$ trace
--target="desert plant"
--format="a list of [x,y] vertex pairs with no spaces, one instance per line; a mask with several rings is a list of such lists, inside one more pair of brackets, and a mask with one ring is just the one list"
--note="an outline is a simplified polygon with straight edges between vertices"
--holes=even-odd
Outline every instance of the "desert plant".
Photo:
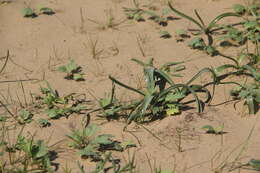
[[45,108],[45,112],[48,116],[48,117],[52,119],[56,119],[61,117],[63,116],[67,117],[73,113],[79,113],[87,108],[82,103],[82,101],[77,99],[77,95],[74,93],[72,93],[63,97],[60,97],[58,92],[57,90],[53,90],[49,83],[47,82],[46,81],[47,87],[48,88],[45,88],[41,87],[41,91],[42,95],[35,95],[35,100],[39,102],[35,103],[36,104],[41,108]]
[[[96,166],[95,170],[91,171],[88,172],[90,173],[98,173],[110,171],[113,173],[135,173],[135,157],[133,156],[129,161],[129,162],[124,165],[120,164],[120,162],[116,159],[112,157],[112,153],[110,152],[109,152],[105,154],[102,160],[99,161],[96,165]],[[89,173],[86,171],[84,170],[84,166],[80,165],[78,161],[78,166],[80,170],[81,173]]]
[[[215,73],[210,69],[204,69],[197,74],[190,80],[184,84],[175,84],[167,73],[161,69],[155,68],[153,65],[153,59],[150,59],[148,63],[144,63],[136,59],[131,59],[140,65],[143,66],[146,85],[145,91],[141,91],[137,89],[131,87],[124,84],[112,77],[108,77],[115,83],[127,89],[135,92],[141,95],[143,99],[136,100],[130,104],[131,106],[127,107],[130,109],[130,113],[127,118],[129,123],[132,121],[143,122],[147,120],[151,120],[159,118],[168,113],[168,115],[172,115],[180,113],[181,109],[187,106],[186,104],[190,102],[182,103],[180,102],[190,94],[194,97],[196,103],[198,112],[203,112],[203,103],[208,103],[211,99],[211,95],[209,91],[203,86],[197,85],[191,85],[191,83],[203,73],[208,72],[212,73],[214,79],[213,83],[217,83]],[[206,101],[201,101],[197,96],[196,92],[201,92],[206,93],[207,97]],[[170,63],[173,65],[180,64],[178,63]]]
[[237,87],[236,87],[230,92],[231,96],[233,96],[234,99],[245,100],[244,103],[248,108],[249,113],[252,114],[256,114],[259,109],[260,99],[260,92],[259,83],[254,83],[247,85],[242,85],[237,83]]
[[51,166],[50,150],[49,149],[46,145],[43,140],[35,140],[33,136],[27,138],[19,134],[16,143],[12,145],[7,142],[4,142],[3,144],[5,148],[5,153],[10,156],[9,157],[9,162],[6,162],[3,166],[2,164],[0,165],[1,169],[1,171],[4,170],[4,172],[24,173],[37,172],[54,172],[53,168]]
[[90,158],[95,161],[99,161],[102,160],[102,157],[106,150],[124,151],[124,147],[120,145],[120,143],[116,141],[111,139],[113,136],[109,134],[105,134],[97,135],[97,132],[101,129],[96,125],[92,124],[86,127],[85,127],[80,130],[73,130],[71,134],[66,136],[71,140],[69,146],[80,151],[77,153],[83,158]]
[[84,80],[82,70],[82,68],[76,64],[74,60],[71,59],[67,65],[61,66],[58,68],[58,71],[66,73],[66,77],[64,78],[68,79],[72,79],[76,81],[79,81]]
[[216,17],[207,25],[204,22],[199,14],[197,10],[194,10],[194,12],[198,20],[195,19],[181,12],[174,8],[173,7],[170,2],[168,4],[171,10],[177,14],[178,15],[190,21],[198,26],[200,30],[200,34],[201,33],[207,34],[205,35],[211,34],[213,27],[214,29],[217,25],[218,27],[217,22],[224,18],[229,17],[236,16],[234,17],[239,17],[241,16],[235,13],[229,12],[221,14]]
[[214,127],[210,125],[206,125],[202,127],[203,131],[204,129],[206,133],[213,134],[217,134],[215,135],[222,134],[223,133],[224,125],[223,124],[217,127]]
[[43,14],[47,15],[51,15],[55,14],[54,10],[48,7],[41,6],[37,9],[39,10],[36,10],[30,7],[27,7],[22,10],[23,17],[29,18],[33,18],[38,16],[39,15]]

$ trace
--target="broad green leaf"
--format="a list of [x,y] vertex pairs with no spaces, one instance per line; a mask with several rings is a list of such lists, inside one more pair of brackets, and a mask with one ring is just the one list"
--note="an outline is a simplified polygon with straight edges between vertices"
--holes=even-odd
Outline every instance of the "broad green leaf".
[[206,125],[201,128],[204,130],[206,130],[206,133],[215,133],[215,132],[214,128],[210,125]]
[[163,30],[159,32],[161,38],[170,38],[171,36],[171,34],[167,31]]
[[91,125],[88,125],[84,131],[84,136],[90,137],[96,134],[100,129],[97,125],[93,124],[89,124]]
[[32,9],[29,7],[25,8],[24,8],[22,12],[24,17],[34,17],[35,15],[35,14],[33,10],[34,9]]
[[224,124],[223,124],[219,126],[214,128],[215,133],[218,134],[222,133],[224,128]]
[[84,79],[83,74],[82,74],[77,73],[73,74],[73,79],[77,81],[79,80],[83,80]]
[[35,156],[37,158],[41,158],[48,154],[48,150],[43,140],[39,140],[36,142],[37,148],[38,146],[38,151]]
[[88,145],[88,146],[78,152],[78,154],[82,157],[86,156],[87,157],[93,157],[98,159],[99,157],[100,159],[100,156],[97,152],[96,147],[92,146],[93,145]]
[[78,67],[74,60],[72,59],[71,59],[67,66],[68,73],[69,71],[70,73],[78,68]]
[[62,114],[60,113],[62,113],[60,109],[52,108],[54,109],[49,109],[45,111],[48,116],[52,119],[59,118]]
[[53,9],[47,7],[43,7],[39,9],[41,10],[40,11],[41,13],[49,15],[54,14],[54,13]]
[[109,145],[113,143],[113,142],[110,138],[114,137],[112,136],[114,135],[107,134],[103,134],[98,136],[97,136],[93,142],[94,143],[105,145]]

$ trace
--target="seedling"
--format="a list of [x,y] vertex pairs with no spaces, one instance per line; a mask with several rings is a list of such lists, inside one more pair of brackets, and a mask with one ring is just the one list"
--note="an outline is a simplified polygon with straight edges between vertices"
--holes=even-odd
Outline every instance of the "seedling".
[[206,131],[206,133],[210,134],[214,134],[218,135],[219,134],[223,134],[224,125],[223,124],[217,127],[214,127],[210,125],[206,125],[201,128]]
[[86,109],[86,107],[85,106],[81,104],[81,101],[77,99],[75,93],[73,93],[63,97],[60,97],[57,91],[52,89],[52,88],[48,82],[47,83],[47,88],[45,88],[41,87],[41,93],[43,94],[35,97],[36,99],[39,103],[37,104],[41,105],[42,108],[46,107],[45,113],[52,119],[57,119],[64,116],[67,117],[73,113],[80,113],[81,111]]
[[[8,167],[5,171],[10,172],[33,172],[46,172],[54,172],[53,168],[51,166],[51,161],[49,148],[46,145],[43,140],[36,140],[32,137],[27,138],[23,136],[19,135],[15,144],[11,146],[10,145],[9,143],[3,143],[6,149],[5,150],[9,155],[10,163],[4,163],[6,164],[10,164],[11,166],[12,167]],[[1,169],[5,167],[6,166],[1,165]],[[15,155],[19,153],[18,157]]]
[[168,39],[166,38],[171,38],[171,36],[169,32],[167,31],[160,31],[159,33],[161,38]]
[[202,38],[200,37],[195,37],[195,38],[191,40],[188,44],[188,46],[192,48],[193,49],[203,50],[204,51],[211,56],[214,56],[218,54],[218,52],[213,46],[207,45],[206,44]]
[[39,120],[37,121],[41,128],[42,127],[47,127],[51,125],[51,123],[46,119],[39,118],[41,119],[37,119]]
[[245,100],[244,103],[248,108],[249,112],[249,114],[256,114],[259,109],[260,99],[260,91],[259,84],[255,83],[255,84],[246,85],[242,85],[238,84],[238,86],[232,90],[231,91],[230,93],[233,98],[236,99],[240,99]]
[[32,18],[36,17],[37,16],[33,9],[29,7],[25,8],[24,8],[22,12],[23,16],[23,17]]
[[18,119],[20,124],[24,124],[32,122],[33,114],[29,111],[25,109],[21,109],[19,112],[19,118]]
[[233,45],[237,46],[238,45],[242,45],[246,42],[246,38],[244,37],[244,33],[241,31],[233,27],[228,26],[226,27],[225,28],[226,33],[225,35],[220,37],[220,40],[224,41],[219,45]]
[[56,13],[50,8],[48,7],[40,7],[38,8],[38,12],[33,9],[34,8],[27,7],[22,10],[23,17],[30,18],[34,18],[42,14],[47,15],[52,15]]
[[80,81],[84,80],[83,74],[82,72],[82,68],[76,64],[74,60],[70,60],[68,64],[64,66],[60,66],[58,69],[58,71],[63,72],[67,74],[65,77],[67,79],[71,80]]
[[72,140],[69,145],[71,147],[79,150],[78,154],[83,158],[90,158],[94,161],[97,161],[102,160],[102,156],[106,150],[110,150],[123,151],[124,149],[120,144],[120,143],[113,140],[112,139],[113,136],[109,134],[105,134],[97,135],[97,132],[101,130],[100,129],[97,125],[92,124],[80,130],[73,130],[71,134],[66,136]]
[[48,7],[41,7],[39,8],[40,14],[52,15],[56,13],[53,11],[54,10]]
[[[131,158],[126,164],[122,165],[121,165],[119,160],[113,157],[111,152],[107,152],[109,153],[105,153],[103,157],[96,165],[96,166],[95,170],[89,172],[92,173],[98,173],[109,172],[110,170],[114,173],[134,173],[135,171],[135,157]],[[78,161],[78,166],[80,170],[80,173],[88,173],[88,172],[84,170],[84,166],[79,164],[79,162]]]

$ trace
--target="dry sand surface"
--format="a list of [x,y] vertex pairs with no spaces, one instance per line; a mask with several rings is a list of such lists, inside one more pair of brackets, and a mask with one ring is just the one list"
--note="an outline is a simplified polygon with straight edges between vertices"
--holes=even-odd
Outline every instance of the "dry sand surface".
[[[211,57],[201,52],[195,51],[187,47],[185,42],[176,42],[175,38],[163,39],[158,34],[160,30],[166,30],[172,33],[177,29],[194,28],[193,24],[183,19],[176,19],[169,21],[168,26],[162,27],[150,20],[143,22],[138,22],[127,20],[122,7],[132,7],[134,3],[130,0],[71,0],[11,0],[11,3],[0,3],[0,35],[1,41],[0,56],[4,57],[8,49],[10,52],[10,58],[6,67],[1,75],[1,80],[10,82],[1,82],[0,91],[2,98],[6,98],[14,103],[25,102],[25,97],[29,103],[31,93],[39,93],[40,86],[45,86],[45,79],[62,95],[73,93],[85,93],[87,99],[96,102],[92,95],[99,99],[112,89],[108,74],[125,83],[135,87],[141,86],[142,74],[142,67],[131,61],[131,58],[136,58],[146,62],[149,57],[153,57],[156,66],[172,61],[185,61],[186,70],[182,72],[184,77],[173,79],[178,82],[186,81],[204,67],[212,67],[224,64],[226,60],[220,57]],[[253,158],[260,159],[260,125],[256,115],[243,116],[243,109],[240,102],[235,110],[232,102],[215,106],[206,107],[202,114],[197,114],[195,109],[183,111],[181,115],[168,117],[144,125],[130,124],[124,132],[125,124],[123,120],[106,122],[106,120],[98,119],[95,114],[91,114],[90,123],[100,124],[103,133],[113,134],[118,141],[132,140],[138,147],[129,149],[130,155],[135,154],[137,171],[144,173],[151,172],[150,165],[167,170],[173,169],[181,173],[211,173],[223,163],[232,163],[236,158],[248,137],[252,128],[256,124],[255,128],[247,146],[238,161],[243,163]],[[57,157],[53,162],[58,164],[57,172],[64,172],[62,168],[66,166],[72,168],[74,173],[79,172],[77,160],[86,168],[92,168],[95,163],[80,158],[73,149],[69,148],[66,135],[74,128],[80,126],[83,115],[72,114],[69,118],[62,118],[58,120],[50,120],[52,126],[45,128],[40,128],[34,121],[25,127],[24,133],[36,134],[36,138],[49,140],[48,144],[57,150]],[[175,7],[188,14],[193,15],[193,9],[197,9],[207,22],[220,13],[229,11],[233,3],[243,3],[243,1],[237,0],[174,0]],[[85,81],[64,80],[64,73],[58,72],[56,68],[69,62],[69,59],[74,59],[83,69]],[[27,5],[35,9],[39,4],[52,8],[56,13],[52,15],[41,15],[35,18],[24,18],[20,12]],[[216,94],[211,105],[222,103],[231,99],[228,93],[228,87],[221,86],[216,88]],[[225,134],[219,135],[205,134],[201,127],[208,124],[216,126],[224,124]],[[142,5],[150,3],[159,9],[167,5],[165,0],[141,0]],[[118,96],[127,99],[135,97],[132,93],[118,87]],[[112,28],[106,26],[110,14],[114,17],[114,22],[119,24]],[[128,156],[127,152],[115,153],[124,163]],[[236,49],[222,49],[226,54],[236,54]],[[181,151],[178,151],[179,135],[177,130],[181,128]],[[233,172],[250,173],[255,171],[244,169],[237,169]],[[93,45],[95,41],[98,54],[93,58]],[[204,75],[198,82],[208,81],[208,76]],[[45,115],[33,115],[36,119]],[[26,80],[22,82],[11,82],[9,81]],[[173,17],[177,17],[174,13],[170,13]],[[228,18],[227,20],[231,21],[236,19]],[[90,104],[89,108],[96,107]],[[1,64],[5,63],[2,58]]]

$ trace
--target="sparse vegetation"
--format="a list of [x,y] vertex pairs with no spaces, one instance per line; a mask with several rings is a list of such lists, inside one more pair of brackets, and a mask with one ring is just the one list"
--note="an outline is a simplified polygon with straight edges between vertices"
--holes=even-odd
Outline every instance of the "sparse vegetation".
[[[3,43],[8,39],[7,44],[13,51],[0,58],[1,67],[0,72],[1,81],[0,96],[0,173],[51,173],[57,172],[72,173],[76,172],[85,173],[161,173],[204,172],[221,173],[245,170],[260,172],[260,158],[256,158],[260,150],[254,133],[259,127],[260,88],[260,3],[256,0],[249,0],[242,4],[231,4],[219,14],[211,9],[220,8],[215,0],[201,5],[200,9],[207,13],[200,13],[194,8],[194,17],[190,14],[190,10],[183,8],[185,3],[167,1],[155,1],[127,0],[132,4],[119,0],[105,1],[94,1],[86,5],[81,2],[73,2],[71,7],[64,2],[52,1],[53,9],[47,5],[35,7],[33,2],[25,3],[18,20],[11,18],[10,7],[16,8],[16,1],[2,0],[0,4],[2,15],[7,18],[0,27],[0,34],[4,32]],[[73,54],[75,58],[60,66],[64,61],[64,52],[55,51],[55,55],[49,58],[47,67],[40,54],[46,53],[46,46],[57,44],[60,49],[67,49],[69,57]],[[80,18],[80,32],[70,31],[71,27]],[[93,17],[101,8],[105,12],[103,20],[99,20],[98,16]],[[29,27],[25,21],[31,23],[30,18],[40,17],[36,24]],[[44,15],[54,15],[49,27]],[[142,72],[127,62],[129,58],[141,68]],[[134,51],[137,47],[141,53],[141,59]],[[74,17],[75,12],[80,9],[80,16]],[[64,75],[57,80],[57,71]],[[33,59],[27,58],[35,50]],[[137,37],[137,46],[131,47],[132,42],[136,43]],[[106,88],[112,83],[111,91]],[[92,29],[93,24],[99,28]],[[26,39],[19,34],[23,32]],[[243,115],[243,119],[238,116],[234,114]],[[247,157],[243,157],[248,149]],[[140,32],[146,33],[145,38]],[[190,152],[195,158],[189,157]],[[78,46],[84,46],[84,51]],[[52,65],[56,70],[50,70]],[[86,9],[84,14],[82,5]],[[203,20],[211,16],[210,20]],[[29,52],[23,54],[24,49]],[[245,134],[249,134],[244,141]],[[199,7],[199,3],[193,6]],[[188,21],[188,27],[184,25]],[[7,47],[3,44],[3,50]]]

